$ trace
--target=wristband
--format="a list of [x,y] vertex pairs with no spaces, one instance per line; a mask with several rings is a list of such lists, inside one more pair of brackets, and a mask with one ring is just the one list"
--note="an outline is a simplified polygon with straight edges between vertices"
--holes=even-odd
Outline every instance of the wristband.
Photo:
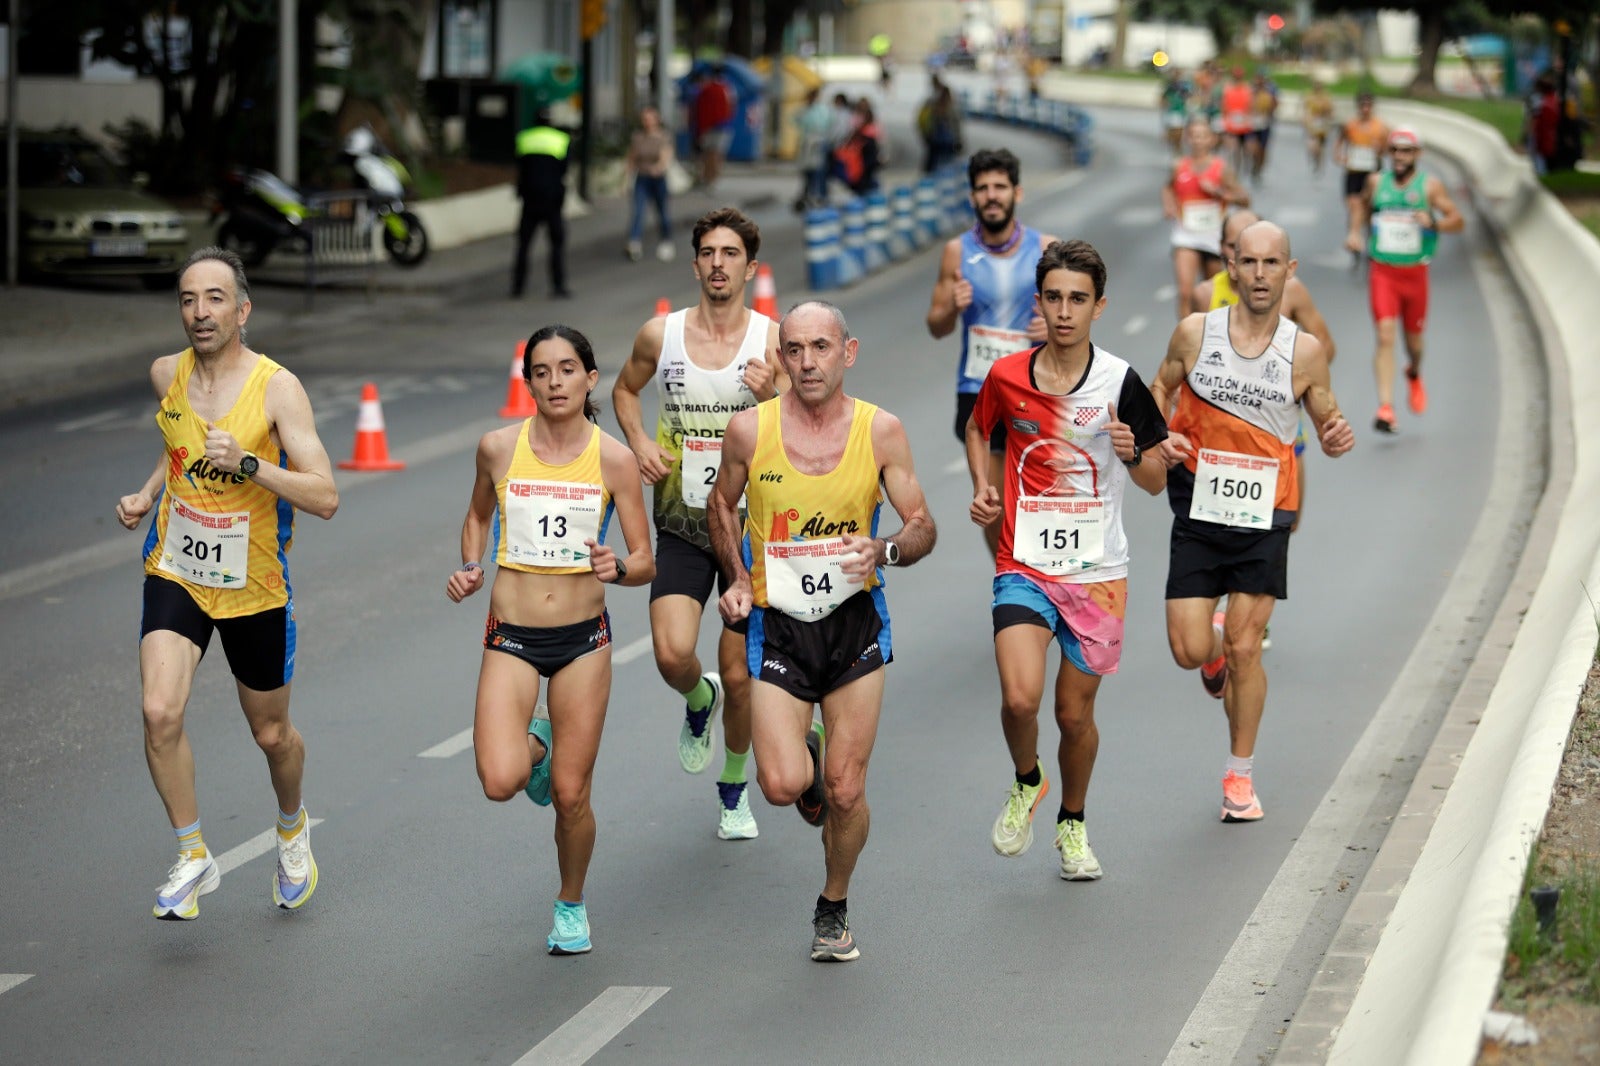
[[464,571],[473,570],[483,571],[483,567],[481,563],[474,561],[463,563],[460,569]]

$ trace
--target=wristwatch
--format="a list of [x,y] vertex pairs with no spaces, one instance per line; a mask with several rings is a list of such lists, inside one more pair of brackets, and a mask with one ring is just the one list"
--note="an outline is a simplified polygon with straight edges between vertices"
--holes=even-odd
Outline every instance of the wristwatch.
[[251,453],[245,452],[239,464],[238,473],[246,478],[253,478],[258,471],[260,463],[258,457]]
[[1142,459],[1142,448],[1135,442],[1133,450],[1133,454],[1132,458],[1124,461],[1125,465],[1130,468],[1138,467]]
[[899,565],[900,557],[899,545],[891,540],[885,539],[884,557],[886,565],[893,567]]
[[620,583],[627,575],[627,568],[625,562],[622,558],[618,557],[615,561],[616,570],[617,572],[615,577],[613,583]]

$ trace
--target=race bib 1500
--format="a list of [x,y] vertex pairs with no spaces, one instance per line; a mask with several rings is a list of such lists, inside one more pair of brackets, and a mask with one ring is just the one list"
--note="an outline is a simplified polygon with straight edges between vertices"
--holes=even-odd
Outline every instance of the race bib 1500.
[[1230,526],[1265,530],[1271,528],[1279,466],[1278,460],[1256,456],[1201,448],[1198,457],[1189,518]]

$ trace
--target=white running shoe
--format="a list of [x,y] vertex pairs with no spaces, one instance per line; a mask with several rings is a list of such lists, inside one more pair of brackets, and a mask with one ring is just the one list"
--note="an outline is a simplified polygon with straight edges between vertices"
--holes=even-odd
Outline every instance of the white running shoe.
[[718,782],[721,812],[717,836],[723,840],[744,840],[757,838],[759,831],[749,805],[747,782],[733,784]]
[[286,841],[277,834],[278,860],[273,882],[273,900],[278,907],[291,910],[297,909],[307,902],[317,887],[318,868],[310,849],[309,836],[309,817],[300,831]]
[[642,243],[636,240],[629,240],[626,245],[626,254],[628,259],[632,261],[639,261],[642,257],[643,252]]
[[703,772],[710,761],[714,730],[713,725],[724,705],[725,693],[719,674],[712,672],[702,675],[713,689],[713,701],[705,711],[695,712],[686,707],[678,744],[680,763],[685,772],[696,774]]
[[1061,853],[1061,878],[1073,881],[1095,880],[1102,878],[1103,870],[1088,843],[1084,822],[1069,819],[1059,824],[1055,845]]
[[665,263],[673,261],[675,257],[675,247],[670,241],[663,241],[658,244],[656,251],[656,256],[658,260]]
[[203,857],[189,858],[182,855],[168,872],[167,881],[158,888],[157,899],[153,911],[154,917],[165,920],[192,920],[198,917],[198,897],[214,890],[220,883],[221,872],[214,858],[209,853]]

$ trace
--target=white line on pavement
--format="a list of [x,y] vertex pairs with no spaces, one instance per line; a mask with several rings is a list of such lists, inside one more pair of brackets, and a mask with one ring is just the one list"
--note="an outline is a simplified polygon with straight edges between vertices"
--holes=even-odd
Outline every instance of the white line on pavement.
[[513,1066],[581,1066],[670,989],[662,986],[611,986],[519,1059]]
[[1115,219],[1117,225],[1124,227],[1143,227],[1153,225],[1162,218],[1162,209],[1156,205],[1142,205],[1123,209],[1116,214]]
[[[145,534],[141,531],[111,537],[64,554],[0,573],[0,600],[36,593],[66,580],[134,564]],[[483,434],[507,423],[498,419],[481,421],[422,440],[395,452],[395,457],[409,464],[420,464],[471,449]],[[393,476],[392,472],[377,472],[342,478],[345,488],[382,478]]]
[[1148,318],[1143,315],[1135,315],[1124,325],[1124,332],[1130,335],[1141,332],[1148,326]]
[[[469,749],[472,745],[472,730],[470,727],[419,753],[418,758],[447,759]],[[652,637],[640,637],[613,652],[613,665],[624,665],[652,651]],[[542,717],[548,716],[541,699],[541,708],[537,713]]]
[[943,469],[943,473],[948,474],[955,474],[967,472],[968,468],[965,458],[949,462]]
[[[276,828],[271,828],[215,857],[220,872],[225,874],[274,849],[276,845]],[[324,819],[312,818],[308,820],[308,827],[315,827],[323,823]]]
[[1154,298],[1156,302],[1168,302],[1174,299],[1176,292],[1176,288],[1175,284],[1168,283],[1157,288],[1154,293]]
[[32,974],[0,974],[0,994],[10,990],[25,982],[33,976]]
[[121,409],[113,409],[59,423],[55,426],[58,432],[71,432],[92,427],[119,418],[122,414]]

